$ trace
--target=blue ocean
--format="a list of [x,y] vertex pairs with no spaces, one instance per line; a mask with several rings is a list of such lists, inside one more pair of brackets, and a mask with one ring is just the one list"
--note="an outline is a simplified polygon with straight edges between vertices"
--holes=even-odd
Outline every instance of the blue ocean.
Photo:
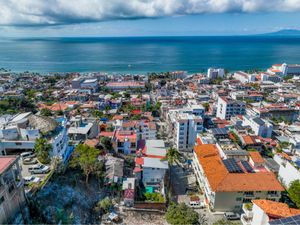
[[226,36],[211,37],[203,36],[201,37],[134,37],[112,38],[49,38],[5,39],[0,39],[0,68],[10,69],[17,72],[28,71],[45,73],[50,72],[90,72],[95,71],[125,73],[137,73],[158,72],[180,70],[184,70],[190,72],[201,72],[206,71],[208,67],[220,67],[225,68],[231,71],[239,70],[258,69],[265,69],[276,63],[300,63],[300,37],[246,36]]

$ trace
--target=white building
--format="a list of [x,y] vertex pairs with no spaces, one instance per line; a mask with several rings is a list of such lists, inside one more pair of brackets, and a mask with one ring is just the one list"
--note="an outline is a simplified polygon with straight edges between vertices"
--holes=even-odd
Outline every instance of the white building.
[[[243,209],[244,213],[241,216],[241,221],[243,225],[261,225],[284,224],[299,224],[296,222],[294,223],[288,223],[288,218],[293,216],[300,215],[300,210],[298,209],[290,208],[287,204],[269,200],[261,199],[262,200],[256,199],[258,200],[252,200],[252,204],[245,204],[243,205]],[[293,220],[289,220],[291,221],[293,222]]]
[[253,118],[245,115],[244,117],[243,115],[243,126],[250,126],[254,133],[256,135],[260,136],[264,138],[269,138],[272,136],[273,126],[271,123],[266,120],[262,119],[258,117]]
[[218,148],[213,144],[203,144],[195,146],[192,167],[197,180],[200,187],[204,193],[205,199],[211,209],[222,212],[229,211],[240,212],[243,203],[248,203],[255,199],[271,199],[278,202],[281,196],[281,192],[285,190],[284,188],[276,178],[275,174],[264,169],[259,170],[255,169],[246,161],[238,161],[235,159],[221,159]]
[[249,74],[242,71],[237,71],[239,72],[235,72],[233,76],[235,79],[240,81],[240,82],[245,84],[246,83],[250,83],[255,81],[256,75],[254,74]]
[[172,122],[174,135],[173,140],[176,147],[179,151],[188,151],[192,150],[193,146],[194,146],[197,135],[199,133],[203,131],[203,121],[201,116],[197,116],[193,114],[178,112],[179,111],[172,112],[175,114],[170,114],[170,119]]
[[68,139],[66,125],[67,122],[65,118],[54,119],[47,117],[34,115],[30,112],[26,113],[22,113],[14,116],[5,116],[0,118],[0,151],[1,155],[12,154],[18,154],[24,151],[33,150],[35,143],[36,139],[42,137],[46,138],[52,146],[51,156],[55,156],[60,158],[65,159],[68,148]]
[[300,75],[300,64],[290,64],[282,63],[284,64],[279,64],[271,65],[273,66],[266,71],[270,73],[272,73],[271,74],[287,76],[285,75]]
[[283,79],[279,76],[274,74],[268,73],[261,73],[261,80],[262,82],[269,81],[276,83],[283,81],[281,80]]
[[99,130],[98,121],[94,118],[82,118],[82,116],[78,115],[79,116],[72,117],[70,120],[70,124],[68,129],[68,133],[70,140],[80,142],[80,141],[84,141],[89,138],[90,139],[94,138],[99,134]]
[[96,79],[87,79],[83,81],[80,85],[81,89],[85,89],[92,90],[94,92],[96,92],[97,91],[99,87],[98,80]]
[[280,165],[278,176],[282,183],[287,187],[289,187],[290,183],[296,180],[300,180],[300,158],[298,157],[291,158],[289,157],[287,158],[280,154],[276,154],[273,159]]
[[224,69],[218,68],[219,69],[213,68],[209,68],[207,73],[207,77],[211,80],[218,78],[223,78],[225,74]]
[[222,96],[220,97],[218,97],[217,108],[217,112],[216,117],[223,119],[229,120],[231,117],[232,116],[245,114],[246,105],[245,103],[241,101],[238,101]]

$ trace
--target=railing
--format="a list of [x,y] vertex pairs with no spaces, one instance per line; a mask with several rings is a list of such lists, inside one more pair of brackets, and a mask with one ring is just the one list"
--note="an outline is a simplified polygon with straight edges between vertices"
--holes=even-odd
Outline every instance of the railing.
[[241,219],[242,224],[245,225],[251,225],[252,219],[247,217],[245,214],[242,214]]

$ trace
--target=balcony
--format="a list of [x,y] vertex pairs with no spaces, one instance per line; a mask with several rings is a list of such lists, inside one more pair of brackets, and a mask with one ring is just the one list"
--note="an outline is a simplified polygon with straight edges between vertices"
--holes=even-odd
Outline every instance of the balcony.
[[253,216],[252,207],[254,206],[250,203],[244,203],[242,208],[244,212],[245,217],[250,218],[254,217]]
[[249,218],[244,214],[242,214],[241,217],[241,221],[243,225],[251,225],[252,219],[253,218]]

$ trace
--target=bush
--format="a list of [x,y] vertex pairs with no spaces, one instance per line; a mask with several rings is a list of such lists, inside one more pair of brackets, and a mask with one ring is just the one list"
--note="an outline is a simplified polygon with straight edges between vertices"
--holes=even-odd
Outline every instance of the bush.
[[145,194],[146,201],[156,202],[163,203],[165,200],[162,194],[158,193],[145,193],[144,196]]
[[298,208],[300,208],[300,180],[296,180],[292,182],[291,182],[290,186],[288,190],[288,194],[291,200],[295,203]]
[[183,203],[176,205],[173,202],[168,208],[166,215],[165,215],[167,222],[173,225],[187,224],[196,225],[200,224],[199,221],[199,214],[185,204]]
[[98,202],[96,207],[95,208],[96,211],[103,211],[104,213],[108,213],[109,211],[113,206],[111,199],[109,199],[108,197],[103,199]]

